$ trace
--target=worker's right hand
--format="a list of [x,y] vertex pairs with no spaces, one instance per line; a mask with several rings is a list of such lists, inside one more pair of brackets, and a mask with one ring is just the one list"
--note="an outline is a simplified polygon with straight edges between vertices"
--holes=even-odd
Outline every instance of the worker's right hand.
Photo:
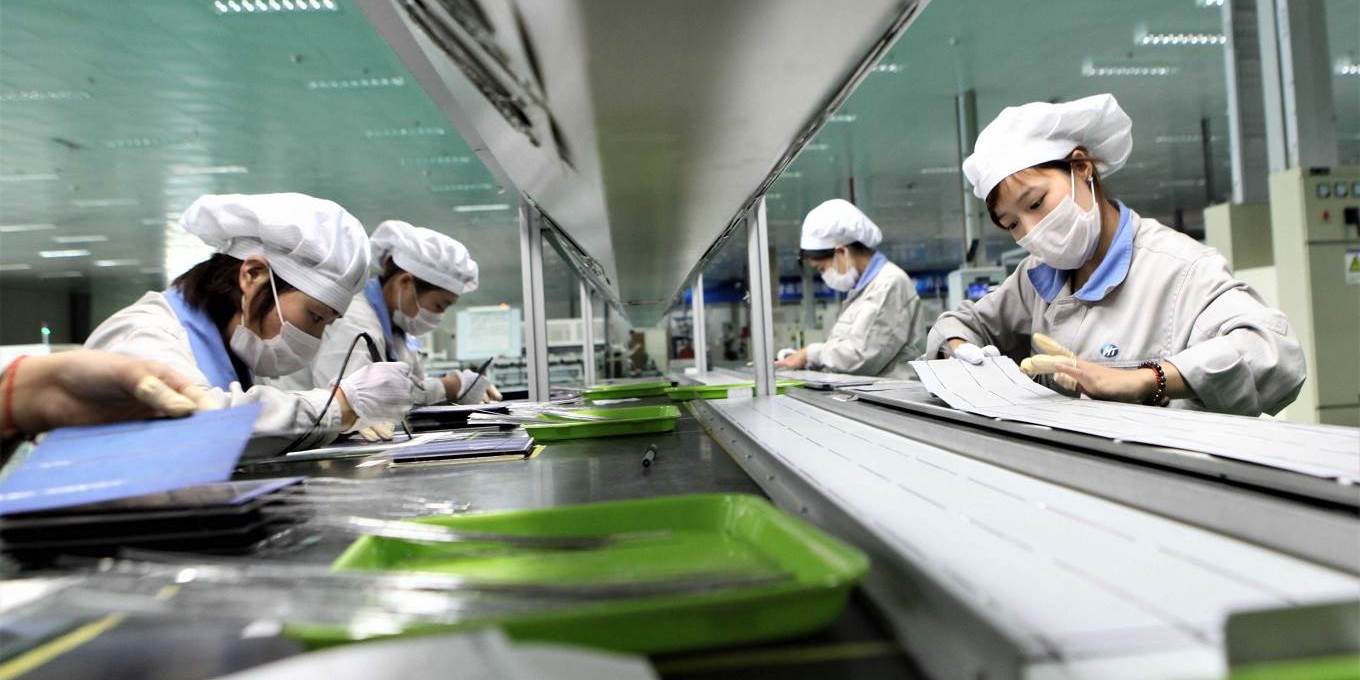
[[1078,362],[1076,354],[1047,335],[1040,333],[1033,333],[1032,340],[1034,346],[1042,352],[1025,359],[1020,364],[1020,370],[1030,377],[1053,374],[1055,383],[1061,388],[1070,392],[1077,392],[1078,380],[1071,375],[1059,370],[1059,366],[1076,366]]
[[413,404],[413,390],[424,387],[413,380],[409,365],[403,362],[379,362],[367,365],[340,381],[340,390],[344,393],[345,402],[357,417],[357,427],[362,428],[380,422],[392,422],[402,419]]
[[389,441],[393,439],[395,428],[392,423],[375,422],[358,430],[358,435],[366,441],[370,442]]
[[988,345],[981,347],[966,341],[953,345],[951,355],[952,357],[973,365],[981,365],[986,357],[1000,357],[1000,351],[993,345]]

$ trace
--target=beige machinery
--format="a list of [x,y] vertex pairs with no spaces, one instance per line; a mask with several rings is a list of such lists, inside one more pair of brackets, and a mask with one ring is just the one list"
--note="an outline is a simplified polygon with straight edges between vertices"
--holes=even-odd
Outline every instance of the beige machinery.
[[1271,234],[1276,275],[1276,303],[1287,314],[1307,354],[1308,381],[1290,411],[1290,420],[1360,427],[1360,194],[1360,167],[1288,169],[1270,176]]

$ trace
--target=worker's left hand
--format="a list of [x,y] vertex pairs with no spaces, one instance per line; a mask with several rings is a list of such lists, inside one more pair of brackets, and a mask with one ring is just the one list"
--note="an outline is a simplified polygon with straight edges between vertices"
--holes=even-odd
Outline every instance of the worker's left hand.
[[483,403],[499,402],[503,400],[503,396],[499,391],[494,384],[487,383],[487,387],[486,392],[483,397]]
[[379,422],[375,422],[358,430],[358,435],[368,442],[388,441],[392,440],[395,430],[393,423]]
[[1055,383],[1064,390],[1071,392],[1078,392],[1078,383],[1072,376],[1058,371],[1056,366],[1065,364],[1070,365],[1078,361],[1074,352],[1042,333],[1033,333],[1032,342],[1042,352],[1023,360],[1020,365],[1022,372],[1032,377],[1040,375],[1054,374]]
[[1055,364],[1056,378],[1066,377],[1076,386],[1073,391],[1087,395],[1094,399],[1135,403],[1142,403],[1157,391],[1157,374],[1154,370],[1139,368],[1135,369],[1113,368],[1092,362],[1076,359],[1068,359],[1067,361]]
[[775,362],[775,368],[793,369],[795,370],[807,367],[807,348],[801,348],[783,359]]
[[11,389],[13,424],[21,433],[35,434],[58,427],[94,424],[165,416],[178,417],[216,405],[205,390],[193,384],[190,380],[162,363],[101,351],[78,350],[47,355],[26,357],[17,367],[12,364],[8,370],[14,371]]

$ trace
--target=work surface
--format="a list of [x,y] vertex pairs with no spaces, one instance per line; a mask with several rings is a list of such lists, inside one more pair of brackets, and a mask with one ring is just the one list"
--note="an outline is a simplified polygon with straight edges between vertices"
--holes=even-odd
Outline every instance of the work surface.
[[[551,444],[530,460],[396,469],[332,461],[256,465],[242,470],[240,478],[304,475],[349,478],[402,477],[404,492],[420,494],[435,503],[468,504],[471,511],[542,507],[679,494],[711,492],[762,493],[685,409],[675,432]],[[25,673],[22,678],[62,680],[135,678],[139,680],[207,678],[302,652],[294,642],[271,635],[243,638],[244,621],[183,621],[134,616]],[[856,594],[843,616],[831,628],[805,638],[758,645],[662,656],[653,660],[660,675],[669,678],[725,678],[730,677],[819,678],[838,675],[862,678],[908,678],[920,676],[872,613],[863,595]],[[350,542],[348,538],[337,537],[318,542],[283,558],[318,564],[331,563]],[[648,444],[658,445],[656,463],[645,469],[640,462]]]

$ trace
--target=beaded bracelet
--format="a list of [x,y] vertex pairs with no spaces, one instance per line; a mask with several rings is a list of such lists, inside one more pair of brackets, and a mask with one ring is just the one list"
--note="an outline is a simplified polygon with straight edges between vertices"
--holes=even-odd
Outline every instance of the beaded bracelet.
[[1153,361],[1145,361],[1140,364],[1139,369],[1150,369],[1155,372],[1157,381],[1157,387],[1153,394],[1146,399],[1142,404],[1156,406],[1165,406],[1169,404],[1170,400],[1167,393],[1167,383],[1165,371],[1159,362]]

